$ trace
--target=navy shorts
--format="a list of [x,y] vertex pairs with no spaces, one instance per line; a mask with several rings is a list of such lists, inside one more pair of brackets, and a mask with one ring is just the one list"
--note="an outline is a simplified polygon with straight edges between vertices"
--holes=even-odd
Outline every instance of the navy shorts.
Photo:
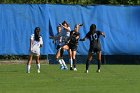
[[61,46],[59,45],[57,45],[56,49],[59,50]]
[[90,53],[96,53],[102,50],[101,49],[100,47],[91,47],[90,45],[89,52]]
[[71,51],[77,51],[77,47],[79,47],[77,45],[69,44],[68,45],[70,50],[71,48]]

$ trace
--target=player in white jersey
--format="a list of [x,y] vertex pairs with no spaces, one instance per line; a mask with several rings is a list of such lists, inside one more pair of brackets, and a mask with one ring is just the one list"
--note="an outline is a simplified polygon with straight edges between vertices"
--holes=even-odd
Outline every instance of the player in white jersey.
[[71,30],[69,24],[65,21],[63,21],[62,24],[59,25],[63,28],[62,31],[62,35],[65,41],[66,44],[70,36],[70,32]]
[[49,36],[51,37],[49,38],[54,40],[54,44],[55,44],[57,50],[56,55],[56,59],[59,63],[60,64],[60,68],[61,70],[66,69],[68,69],[66,64],[65,63],[65,62],[62,57],[58,57],[58,52],[65,43],[64,39],[62,35],[62,27],[61,26],[57,26],[57,34],[54,36]]
[[36,62],[37,68],[37,72],[40,73],[40,60],[39,62],[40,54],[40,48],[42,47],[43,43],[42,37],[40,35],[40,28],[38,27],[36,27],[34,31],[34,34],[31,35],[30,40],[30,45],[29,52],[30,50],[29,58],[27,64],[27,73],[30,73],[30,70],[32,61],[32,57],[33,55],[36,56]]

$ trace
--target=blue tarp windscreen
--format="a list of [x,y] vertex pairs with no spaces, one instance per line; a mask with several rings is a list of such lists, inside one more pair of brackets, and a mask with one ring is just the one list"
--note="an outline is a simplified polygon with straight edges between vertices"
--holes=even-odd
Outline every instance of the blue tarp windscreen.
[[[50,35],[54,35],[57,33],[56,28],[57,27],[59,23],[63,22],[65,19],[69,24],[72,30],[73,28],[74,30],[74,25],[79,23],[83,23],[85,25],[84,26],[80,28],[79,33],[80,31],[80,38],[83,38],[85,35],[89,30],[90,25],[94,23],[95,24],[97,25],[97,29],[105,33],[106,37],[105,38],[101,37],[100,39],[102,47],[102,53],[105,55],[139,55],[140,53],[140,48],[139,50],[140,44],[140,10],[140,6],[118,6],[96,5],[91,6],[69,5],[61,5],[39,4],[29,4],[31,5],[25,4],[1,4],[0,7],[0,55],[7,54],[12,55],[10,54],[19,55],[28,55],[29,51],[29,45],[30,35],[34,32],[34,28],[38,26],[41,28],[41,34],[43,38],[44,45],[41,49],[41,53],[42,55],[53,54],[56,52],[55,47],[51,40],[49,38]],[[89,42],[88,40],[84,42],[79,42],[79,44],[77,52],[79,55],[86,55],[88,52],[89,46]]]

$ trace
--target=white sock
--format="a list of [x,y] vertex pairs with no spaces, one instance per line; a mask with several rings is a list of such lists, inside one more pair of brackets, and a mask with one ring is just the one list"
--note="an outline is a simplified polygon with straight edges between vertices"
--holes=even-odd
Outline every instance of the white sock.
[[71,59],[69,59],[70,65],[71,68],[73,64],[73,60]]
[[67,65],[66,65],[64,60],[62,58],[61,61],[64,67],[67,67]]
[[62,67],[63,65],[61,59],[57,59],[57,60]]
[[41,63],[37,64],[37,69],[40,70],[40,64]]
[[27,72],[30,72],[31,65],[27,65]]

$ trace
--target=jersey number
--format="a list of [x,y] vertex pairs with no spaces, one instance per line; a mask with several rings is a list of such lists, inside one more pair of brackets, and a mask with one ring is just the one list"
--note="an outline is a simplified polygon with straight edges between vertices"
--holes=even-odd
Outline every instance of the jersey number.
[[96,41],[98,38],[98,37],[97,33],[94,33],[93,37]]

